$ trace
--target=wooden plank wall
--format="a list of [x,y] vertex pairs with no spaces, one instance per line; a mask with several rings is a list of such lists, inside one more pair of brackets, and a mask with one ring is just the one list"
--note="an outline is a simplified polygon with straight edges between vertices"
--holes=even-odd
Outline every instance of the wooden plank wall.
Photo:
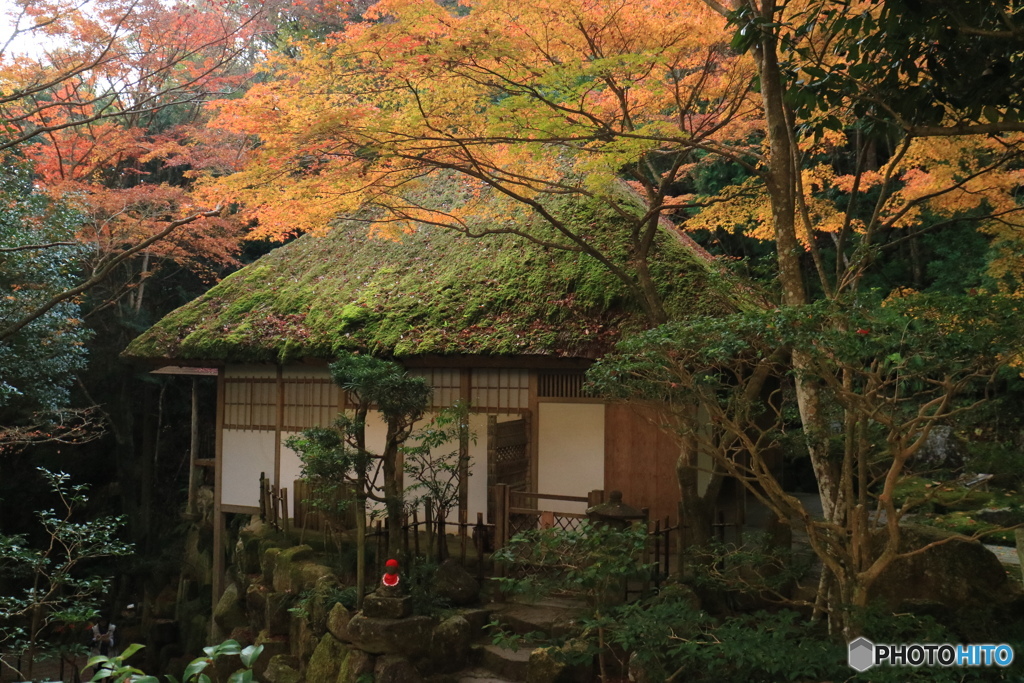
[[677,440],[644,416],[646,409],[626,404],[607,404],[605,415],[605,493],[617,489],[623,492],[623,502],[638,508],[649,507],[652,520],[668,517],[675,523],[677,519],[679,495],[675,466],[678,450]]

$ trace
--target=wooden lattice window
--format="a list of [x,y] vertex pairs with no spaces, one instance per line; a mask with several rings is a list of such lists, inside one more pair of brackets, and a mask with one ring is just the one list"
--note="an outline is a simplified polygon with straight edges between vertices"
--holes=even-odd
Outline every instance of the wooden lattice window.
[[225,378],[224,428],[229,429],[260,430],[274,430],[276,426],[277,396],[277,379],[237,378]]
[[584,390],[585,376],[583,372],[541,372],[538,376],[538,396],[542,398],[582,398],[590,396]]
[[527,370],[509,369],[474,369],[472,373],[471,386],[471,403],[473,408],[478,410],[503,411],[513,412],[529,409],[529,374]]
[[461,389],[462,375],[460,370],[456,368],[430,368],[411,370],[409,374],[415,376],[424,377],[432,389],[431,406],[435,408],[444,408],[452,405],[461,397]]
[[283,410],[283,430],[288,431],[297,431],[316,426],[327,427],[335,421],[341,407],[341,389],[331,379],[284,379],[283,384],[284,405]]

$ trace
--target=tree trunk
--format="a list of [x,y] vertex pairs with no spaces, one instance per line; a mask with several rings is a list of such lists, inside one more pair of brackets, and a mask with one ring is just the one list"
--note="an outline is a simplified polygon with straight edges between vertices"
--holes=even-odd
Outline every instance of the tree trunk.
[[360,476],[359,489],[357,493],[356,528],[357,555],[356,572],[356,609],[362,609],[363,601],[366,591],[366,498],[364,494],[366,483],[365,476]]
[[694,438],[684,438],[676,464],[676,470],[681,499],[679,505],[681,549],[700,548],[708,545],[712,538],[714,508],[718,498],[705,495],[701,497],[699,488],[698,450]]
[[397,558],[401,550],[401,531],[403,499],[401,456],[399,448],[399,440],[389,427],[385,448],[383,454],[384,494],[388,526],[388,539],[387,546],[390,557]]
[[[779,278],[783,293],[783,303],[789,306],[806,305],[807,298],[800,261],[801,248],[796,231],[796,203],[795,199],[797,174],[795,151],[784,100],[784,87],[777,54],[777,37],[766,30],[758,47],[758,61],[770,151],[770,165],[765,180],[771,205],[778,254]],[[792,361],[796,396],[812,467],[815,472],[825,520],[834,521],[841,507],[838,503],[839,483],[838,472],[828,456],[828,435],[821,404],[820,386],[807,376],[811,360],[798,350],[793,350]],[[770,22],[774,21],[774,2],[766,0],[763,15]]]

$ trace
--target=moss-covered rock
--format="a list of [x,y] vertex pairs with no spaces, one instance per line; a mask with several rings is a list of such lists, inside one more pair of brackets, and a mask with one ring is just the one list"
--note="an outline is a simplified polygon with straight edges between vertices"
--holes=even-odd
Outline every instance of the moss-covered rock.
[[374,668],[374,683],[419,683],[423,680],[419,673],[409,660],[399,655],[384,655],[377,658]]
[[[253,673],[258,680],[269,683],[264,675],[272,659],[279,655],[290,655],[290,648],[286,637],[272,635],[268,631],[264,630],[258,633],[254,644],[262,645],[264,649],[253,665]],[[236,669],[240,663],[237,657],[226,657],[218,660],[233,664]],[[226,675],[219,680],[227,680]]]
[[476,604],[479,600],[480,587],[475,578],[456,560],[449,558],[438,566],[433,579],[433,588],[438,596],[446,600],[452,605],[461,607]]
[[530,653],[527,677],[527,683],[570,683],[566,670],[567,666],[563,659],[559,657],[556,648],[549,647],[535,649]]
[[431,645],[430,658],[433,670],[439,672],[453,672],[463,668],[467,665],[472,637],[472,630],[470,624],[464,617],[457,615],[443,621],[435,627],[431,636]]
[[345,606],[340,603],[336,603],[331,610],[327,620],[327,629],[329,633],[342,642],[352,642],[348,630],[349,623],[352,617],[352,613]]
[[299,659],[293,656],[285,655],[276,655],[268,661],[268,665],[263,674],[264,678],[270,683],[300,683],[302,677],[299,671]]
[[302,662],[308,661],[318,645],[323,634],[315,634],[310,626],[309,620],[300,616],[292,615],[289,641],[291,648],[291,653]]
[[348,632],[353,642],[358,648],[374,654],[399,654],[415,660],[429,653],[431,645],[431,636],[435,622],[427,616],[415,616],[402,619],[369,618],[358,612],[348,623]]
[[268,546],[265,541],[261,541],[260,566],[262,574],[262,582],[269,586],[272,586],[276,569],[277,560],[281,552],[281,548],[274,546]]
[[[909,552],[933,543],[937,544],[918,554],[895,560],[872,585],[871,598],[893,608],[910,601],[941,604],[956,609],[991,606],[1007,602],[1020,595],[1019,585],[1010,581],[1005,569],[994,554],[977,541],[926,526],[916,525],[901,526],[900,552]],[[882,548],[883,538],[880,533],[874,541],[878,550]]]
[[310,627],[319,639],[329,629],[327,624],[330,612],[337,603],[329,597],[334,594],[342,586],[336,575],[332,573],[321,577],[317,580],[312,593],[313,597],[308,609]]
[[291,628],[291,617],[290,608],[294,606],[296,595],[292,593],[270,592],[266,596],[266,608],[262,627],[273,636],[288,636]]
[[329,634],[325,634],[320,640],[309,661],[305,671],[305,676],[307,683],[335,683],[337,679],[343,662],[347,657],[349,650],[348,646],[338,641]]
[[265,622],[267,606],[267,596],[270,590],[266,585],[259,583],[255,583],[249,585],[246,591],[245,600],[245,606],[248,619],[250,624],[262,629]]
[[360,683],[361,678],[374,672],[375,657],[367,652],[357,649],[350,649],[342,665],[337,679],[337,683]]
[[537,648],[530,653],[526,679],[527,683],[588,683],[596,679],[592,665],[586,661],[578,663],[586,658],[587,644],[571,640],[559,648],[555,647]]
[[230,583],[218,601],[213,614],[214,621],[223,633],[230,633],[233,629],[247,625],[248,621],[239,593],[239,589],[236,583]]
[[294,574],[298,564],[311,562],[315,557],[312,549],[306,544],[280,550],[276,553],[267,553],[273,557],[272,583],[274,590],[279,592],[293,590]]

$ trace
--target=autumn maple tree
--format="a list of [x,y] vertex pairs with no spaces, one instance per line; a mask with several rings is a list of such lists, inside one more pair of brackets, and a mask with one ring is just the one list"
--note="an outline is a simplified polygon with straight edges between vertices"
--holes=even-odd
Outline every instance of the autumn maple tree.
[[[926,32],[896,31],[892,19],[914,10],[912,4],[757,0],[742,3],[579,0],[568,2],[477,0],[450,7],[427,0],[383,0],[359,22],[316,42],[298,39],[265,66],[268,79],[239,99],[220,102],[215,126],[257,138],[243,171],[207,185],[205,191],[240,202],[266,236],[327,229],[334,217],[372,206],[374,230],[412,229],[416,223],[441,225],[472,235],[511,231],[549,246],[588,253],[624,282],[653,327],[668,321],[645,261],[660,229],[726,227],[774,243],[779,305],[797,311],[819,296],[843,307],[863,294],[865,278],[885,254],[927,232],[963,222],[1008,241],[1019,225],[1016,191],[1021,150],[1011,101],[964,105],[963,93],[936,94],[933,107],[893,105],[903,88],[919,100],[929,89],[917,88],[922,72],[942,81],[941,58],[929,65]],[[807,451],[817,480],[825,521],[849,532],[857,517],[855,449],[834,458],[827,419],[839,395],[833,377],[846,389],[857,384],[853,367],[822,364],[805,336],[764,356],[744,375],[748,398],[760,395],[769,376],[780,367],[789,368]],[[625,219],[630,248],[625,258],[614,258],[564,218],[567,197],[596,202]],[[457,211],[416,191],[426,176],[449,173],[470,190],[486,185],[510,206],[527,207],[539,221],[524,227],[499,207],[485,212],[471,202]],[[1018,37],[1013,20],[1003,30],[992,26],[1001,16],[972,4],[965,14],[944,3],[929,16],[928,26],[959,21],[960,36],[995,30],[1011,49]],[[861,573],[826,571],[821,593],[831,598],[836,627],[844,627],[841,603],[857,592]],[[919,54],[894,80],[873,64],[894,59],[901,44]],[[739,180],[701,191],[700,177],[725,164]],[[681,487],[696,476],[696,453],[685,448],[680,461]],[[849,331],[838,313],[828,333]],[[967,38],[950,46],[969,53],[974,43]],[[924,437],[942,415],[920,422]],[[827,568],[836,555],[821,545]],[[691,520],[708,511],[688,507]],[[885,527],[895,543],[899,527]],[[843,585],[833,594],[829,576]]]
[[121,294],[133,295],[140,303],[145,280],[161,257],[187,264],[201,261],[230,262],[239,237],[239,225],[218,218],[219,206],[196,204],[188,194],[189,174],[201,170],[225,171],[238,154],[239,139],[205,134],[201,103],[239,91],[246,84],[258,37],[269,32],[268,15],[277,6],[273,3],[245,6],[232,3],[170,5],[154,0],[103,0],[92,2],[16,2],[7,17],[9,27],[0,50],[0,124],[0,150],[15,150],[30,161],[38,184],[47,194],[76,208],[82,221],[76,237],[87,249],[79,266],[84,274],[77,282],[0,328],[0,340],[9,339],[59,303],[70,301],[134,262],[135,275]]

